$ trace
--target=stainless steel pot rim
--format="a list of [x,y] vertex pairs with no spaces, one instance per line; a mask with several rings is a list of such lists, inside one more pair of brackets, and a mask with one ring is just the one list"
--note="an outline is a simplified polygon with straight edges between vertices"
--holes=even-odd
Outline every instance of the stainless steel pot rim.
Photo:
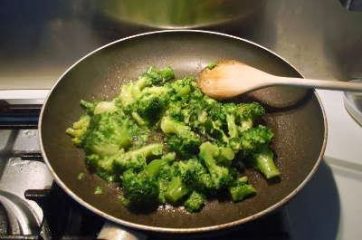
[[57,184],[71,197],[80,204],[102,217],[108,220],[126,227],[128,227],[140,230],[157,232],[186,234],[191,233],[200,233],[224,229],[234,227],[253,220],[272,212],[285,204],[297,194],[302,189],[315,173],[323,157],[326,147],[328,132],[326,115],[322,103],[318,94],[314,90],[314,95],[316,96],[323,115],[324,131],[324,138],[321,150],[317,160],[312,169],[304,180],[292,192],[279,202],[257,213],[245,218],[231,222],[212,226],[192,228],[170,228],[150,226],[128,222],[109,215],[87,203],[68,188],[55,172],[51,166],[51,165],[44,150],[42,139],[42,124],[44,112],[49,98],[56,87],[66,74],[77,65],[91,55],[114,44],[140,37],[159,34],[170,33],[194,33],[215,35],[242,41],[262,49],[277,57],[290,66],[303,77],[296,68],[285,59],[267,48],[251,41],[235,36],[223,33],[213,31],[201,30],[162,30],[158,31],[154,31],[137,34],[114,41],[102,46],[87,54],[72,65],[61,75],[49,93],[46,99],[41,111],[38,125],[41,151],[44,159]]

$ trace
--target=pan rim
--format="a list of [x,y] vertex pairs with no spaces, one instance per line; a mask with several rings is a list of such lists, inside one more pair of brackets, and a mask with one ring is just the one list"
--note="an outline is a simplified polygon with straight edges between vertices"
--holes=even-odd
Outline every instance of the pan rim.
[[101,50],[117,43],[140,37],[159,34],[176,32],[183,33],[197,33],[213,35],[233,39],[247,43],[262,49],[268,52],[283,61],[291,67],[302,77],[305,78],[295,67],[284,58],[267,48],[252,41],[232,35],[214,31],[202,30],[193,30],[177,29],[175,30],[169,30],[151,31],[133,35],[113,41],[98,48],[90,52],[68,67],[58,79],[52,88],[49,92],[43,105],[40,113],[38,126],[41,154],[48,168],[57,184],[72,198],[80,204],[98,215],[114,223],[127,227],[140,230],[165,233],[176,233],[180,234],[201,233],[209,232],[234,227],[256,219],[268,214],[281,207],[294,197],[302,189],[315,173],[321,162],[326,148],[328,132],[328,128],[326,114],[318,93],[314,90],[312,90],[317,99],[322,112],[324,127],[324,138],[318,158],[315,164],[304,180],[290,193],[280,201],[257,213],[247,217],[234,221],[217,225],[203,227],[189,228],[172,228],[151,226],[147,225],[134,223],[117,218],[106,213],[80,198],[78,195],[68,188],[66,184],[61,180],[52,167],[48,159],[43,145],[42,130],[43,115],[48,104],[48,101],[53,92],[64,77],[69,72],[81,62],[90,56]]

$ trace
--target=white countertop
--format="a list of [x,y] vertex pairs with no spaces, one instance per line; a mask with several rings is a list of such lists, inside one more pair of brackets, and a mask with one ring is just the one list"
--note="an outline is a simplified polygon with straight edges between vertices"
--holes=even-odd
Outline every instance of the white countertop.
[[343,100],[343,93],[338,91],[318,90],[319,97],[320,96],[326,112],[328,124],[328,138],[324,161],[315,175],[302,191],[287,206],[288,212],[293,239],[302,240],[306,239],[313,240],[341,239],[346,240],[362,239],[362,229],[361,225],[362,215],[362,206],[361,202],[362,196],[362,127],[355,122],[349,115],[344,107]]

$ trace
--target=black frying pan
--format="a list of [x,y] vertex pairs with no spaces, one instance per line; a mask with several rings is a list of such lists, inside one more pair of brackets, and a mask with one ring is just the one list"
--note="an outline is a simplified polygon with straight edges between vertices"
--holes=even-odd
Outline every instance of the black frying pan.
[[[213,201],[208,203],[200,213],[190,214],[178,209],[160,210],[150,213],[135,213],[130,211],[119,202],[117,190],[106,184],[103,180],[89,172],[85,164],[83,152],[74,146],[65,131],[82,113],[79,103],[81,99],[109,99],[117,95],[123,82],[137,77],[148,67],[152,65],[157,67],[170,66],[175,69],[177,76],[196,75],[207,63],[222,59],[235,59],[274,74],[297,77],[302,77],[292,66],[272,52],[254,43],[232,36],[213,32],[180,30],[182,31],[164,31],[142,34],[113,42],[87,55],[72,66],[62,75],[50,94],[42,110],[39,124],[42,152],[47,164],[54,176],[56,181],[68,194],[85,207],[105,218],[119,224],[138,229],[163,232],[180,233],[202,232],[232,227],[255,219],[268,213],[284,204],[302,188],[316,170],[325,149],[327,132],[325,115],[317,97],[313,91],[306,93],[300,89],[275,87],[257,91],[253,95],[264,103],[269,111],[264,120],[275,132],[273,147],[277,157],[276,161],[282,174],[280,183],[269,183],[255,171],[246,172],[258,192],[256,196],[239,203],[232,203],[228,201]],[[93,194],[97,185],[105,189],[104,194],[97,195]],[[292,106],[280,108],[283,104],[291,105],[296,96],[305,96]],[[86,174],[82,180],[76,179],[80,171]]]

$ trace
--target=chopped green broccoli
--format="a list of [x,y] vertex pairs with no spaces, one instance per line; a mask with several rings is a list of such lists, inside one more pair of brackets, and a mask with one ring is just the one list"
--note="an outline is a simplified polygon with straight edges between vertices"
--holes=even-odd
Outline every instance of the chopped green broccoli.
[[241,149],[247,152],[252,152],[259,148],[261,146],[266,145],[264,144],[269,144],[273,136],[273,134],[271,130],[264,126],[260,125],[258,126],[244,131],[241,137],[240,146]]
[[185,125],[166,116],[162,118],[161,123],[161,128],[164,133],[167,134],[166,142],[170,149],[174,151],[180,155],[180,156],[185,157],[198,153],[198,147],[201,143],[200,139],[191,129],[191,128]]
[[117,111],[117,108],[114,101],[106,102],[108,101],[102,101],[104,102],[99,102],[95,107],[93,113],[95,114],[99,114],[107,112],[111,113]]
[[200,152],[199,157],[204,160],[203,161],[209,172],[211,176],[211,179],[216,189],[220,189],[226,186],[232,181],[233,177],[230,173],[229,169],[227,167],[221,166],[217,164],[217,160],[220,156],[220,150],[218,146],[214,145],[209,142],[206,142],[200,145]]
[[196,212],[200,211],[203,206],[204,206],[205,202],[205,196],[201,194],[194,191],[185,202],[184,205],[186,210],[190,212]]
[[[199,88],[195,77],[186,77],[182,79],[175,79],[174,71],[168,67],[161,69],[151,67],[136,80],[122,85],[119,96],[111,100],[81,101],[81,106],[85,113],[82,117],[66,130],[75,145],[84,149],[86,162],[90,170],[107,181],[119,184],[123,194],[122,202],[129,207],[143,208],[156,207],[161,204],[183,205],[188,212],[199,212],[208,198],[218,198],[220,194],[228,193],[234,202],[240,201],[256,193],[255,188],[247,182],[247,177],[240,177],[244,168],[251,167],[260,172],[268,179],[281,175],[274,162],[274,155],[269,145],[273,137],[272,130],[262,125],[254,126],[258,119],[265,114],[264,108],[257,102],[247,103],[219,102],[203,94]],[[216,65],[208,65],[212,68]]]
[[128,205],[132,206],[141,207],[149,207],[158,204],[158,199],[159,191],[158,184],[156,179],[150,176],[146,172],[142,172],[138,174],[130,170],[127,171],[122,174],[122,188],[124,196]]
[[175,160],[175,154],[173,153],[169,153],[165,155],[160,159],[156,159],[152,161],[146,166],[145,171],[147,171],[149,176],[155,177],[159,174],[161,170],[165,165],[169,164],[173,161]]
[[122,148],[127,149],[132,143],[132,136],[129,130],[128,123],[126,120],[122,119],[122,113],[111,113],[105,112],[105,113],[94,115],[91,120],[89,124],[89,130],[83,140],[82,144],[86,152],[91,154],[95,153],[101,155],[111,155],[116,153]]
[[235,202],[240,201],[250,196],[255,194],[256,192],[255,188],[251,185],[247,183],[247,177],[242,177],[238,179],[229,187],[229,192],[231,196],[231,199]]
[[254,153],[253,153],[251,162],[254,168],[259,171],[268,179],[274,178],[280,176],[280,172],[278,168],[276,166],[273,160],[274,156],[273,152],[272,152],[268,146],[264,146],[260,148]]
[[210,175],[207,170],[201,163],[198,159],[194,158],[186,161],[181,161],[177,162],[174,166],[175,170],[174,173],[181,177],[182,181],[188,186],[191,186],[191,188],[197,190],[201,192],[207,193],[209,191],[214,188],[214,186]]
[[151,158],[152,157],[160,156],[163,152],[163,145],[161,144],[151,144],[140,148],[126,152],[121,156],[114,159],[114,164],[118,171],[124,171],[130,169],[135,169],[135,170],[144,168],[146,166],[147,160]]
[[190,192],[187,186],[183,183],[181,178],[177,176],[174,176],[169,183],[166,190],[165,195],[165,199],[169,202],[175,204],[177,203]]
[[68,128],[66,131],[66,133],[72,137],[72,140],[75,145],[80,146],[82,143],[88,128],[91,120],[90,116],[86,115],[84,115],[77,121],[73,123],[72,127]]

